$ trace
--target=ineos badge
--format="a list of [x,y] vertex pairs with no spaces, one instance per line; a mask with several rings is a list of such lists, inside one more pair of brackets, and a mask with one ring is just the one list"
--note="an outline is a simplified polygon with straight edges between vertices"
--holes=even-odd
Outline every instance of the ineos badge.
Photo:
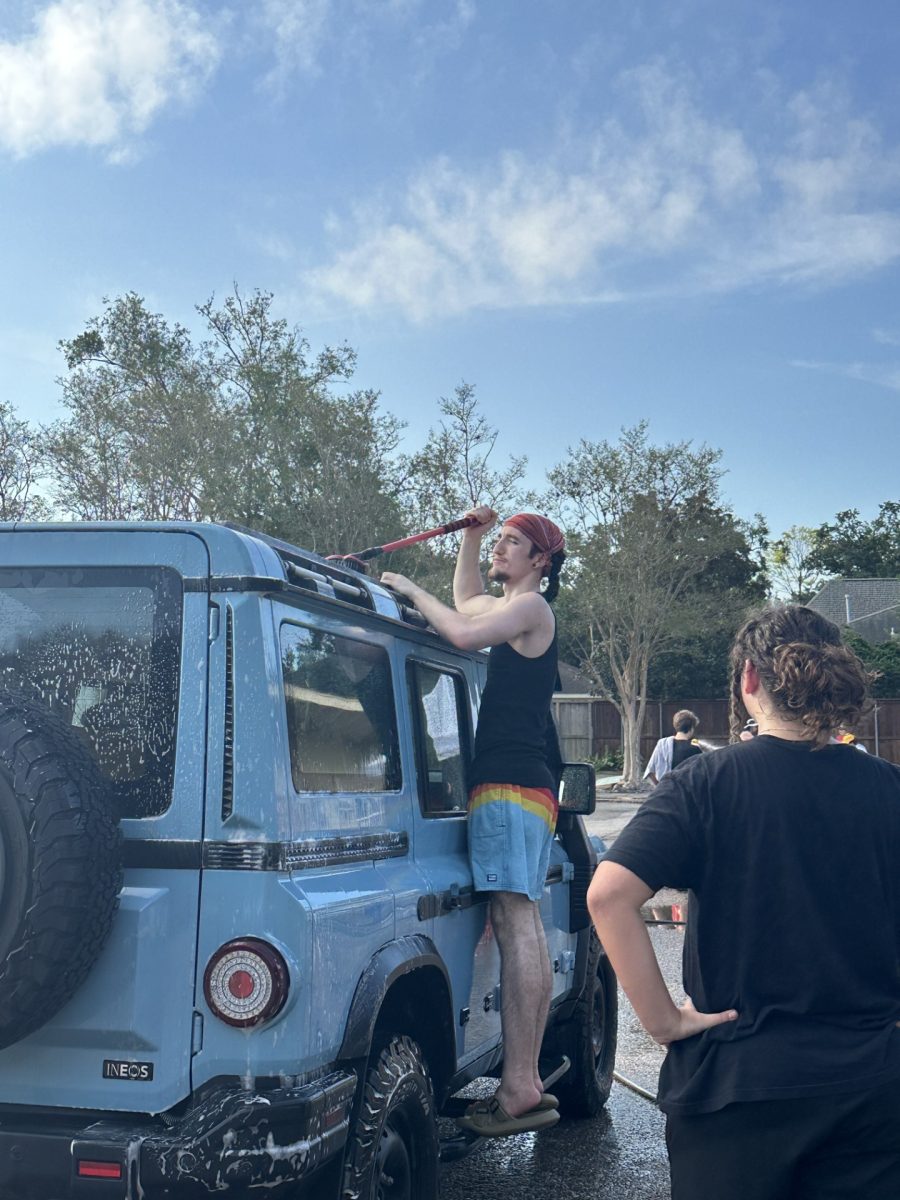
[[104,1079],[135,1081],[144,1082],[153,1080],[154,1063],[150,1062],[143,1062],[108,1060],[104,1060],[102,1074]]

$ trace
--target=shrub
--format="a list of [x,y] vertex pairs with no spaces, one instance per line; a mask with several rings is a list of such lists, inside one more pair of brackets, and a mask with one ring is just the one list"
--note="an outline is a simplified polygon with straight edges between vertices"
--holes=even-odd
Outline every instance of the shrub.
[[619,749],[608,748],[602,754],[593,756],[589,760],[593,765],[596,772],[606,772],[613,771],[618,772],[622,770],[624,761],[622,751]]

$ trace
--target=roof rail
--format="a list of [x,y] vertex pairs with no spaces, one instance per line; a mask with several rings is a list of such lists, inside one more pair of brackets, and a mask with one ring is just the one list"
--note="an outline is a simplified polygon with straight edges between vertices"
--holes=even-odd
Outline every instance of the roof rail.
[[[369,583],[368,577],[350,567],[342,567],[338,561],[325,559],[282,540],[234,522],[220,521],[222,526],[260,540],[275,551],[282,561],[289,582],[319,594],[343,600],[386,615],[384,605],[378,603]],[[426,618],[404,598],[387,589],[396,604],[396,616],[406,624],[422,629],[431,629]]]
[[288,579],[299,586],[344,600],[375,611],[376,606],[372,592],[364,576],[350,568],[346,568],[277,538],[234,522],[222,521],[223,526],[261,541],[274,550],[282,561]]

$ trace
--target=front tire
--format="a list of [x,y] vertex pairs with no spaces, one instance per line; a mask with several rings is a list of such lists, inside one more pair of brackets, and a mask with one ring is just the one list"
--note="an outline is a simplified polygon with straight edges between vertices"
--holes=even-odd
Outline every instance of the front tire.
[[394,1036],[371,1057],[363,1088],[359,1110],[348,1142],[342,1200],[437,1200],[439,1149],[433,1091],[427,1063],[418,1044],[407,1036]]
[[597,1116],[607,1100],[611,1091],[617,1043],[618,994],[615,976],[596,934],[591,930],[585,988],[570,1019],[559,1030],[561,1049],[571,1058],[571,1068],[555,1087],[562,1115],[580,1118]]

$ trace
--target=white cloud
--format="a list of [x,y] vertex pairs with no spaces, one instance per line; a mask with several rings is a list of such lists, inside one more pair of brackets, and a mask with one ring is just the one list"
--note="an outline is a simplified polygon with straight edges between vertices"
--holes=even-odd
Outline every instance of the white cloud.
[[849,114],[841,96],[800,94],[781,108],[784,130],[777,145],[768,131],[754,141],[735,124],[701,113],[687,85],[656,64],[623,74],[619,88],[631,102],[631,117],[609,122],[542,160],[509,151],[471,172],[443,157],[418,170],[399,195],[383,195],[379,204],[361,207],[347,220],[330,219],[333,257],[308,275],[306,284],[323,299],[363,309],[394,305],[416,321],[488,306],[525,306],[729,290],[758,284],[830,286],[900,258],[900,216],[891,208],[900,184],[900,161],[895,150],[886,150],[874,126]]
[[266,78],[266,84],[280,89],[295,72],[311,75],[317,75],[319,54],[329,29],[329,20],[331,16],[332,0],[264,0],[256,16],[273,42],[276,65]]
[[421,25],[415,32],[415,59],[417,64],[416,77],[420,82],[426,78],[442,56],[459,48],[469,27],[476,18],[476,8],[472,0],[451,0],[450,11],[444,18],[435,15],[435,8],[425,9],[432,20]]
[[868,383],[895,391],[900,391],[900,364],[877,364],[858,362],[845,364],[819,361],[797,360],[790,364],[795,367],[838,375]]
[[372,52],[371,41],[379,28],[392,23],[404,26],[415,47],[416,73],[418,79],[426,77],[441,56],[458,48],[477,11],[472,0],[390,0],[289,0],[264,0],[252,11],[251,25],[262,30],[274,53],[276,63],[264,80],[265,85],[278,92],[283,92],[295,76],[316,77],[322,73],[322,60],[328,53],[330,68],[340,58],[362,61]]
[[267,258],[284,263],[289,263],[297,258],[297,248],[290,239],[276,232],[256,229],[244,230],[244,237],[248,245]]
[[191,99],[218,64],[220,49],[214,31],[191,4],[177,0],[60,0],[43,8],[35,18],[32,32],[18,41],[0,41],[0,146],[20,157],[54,145],[84,145],[110,148],[114,157],[127,157],[127,140],[144,130],[166,105]]

